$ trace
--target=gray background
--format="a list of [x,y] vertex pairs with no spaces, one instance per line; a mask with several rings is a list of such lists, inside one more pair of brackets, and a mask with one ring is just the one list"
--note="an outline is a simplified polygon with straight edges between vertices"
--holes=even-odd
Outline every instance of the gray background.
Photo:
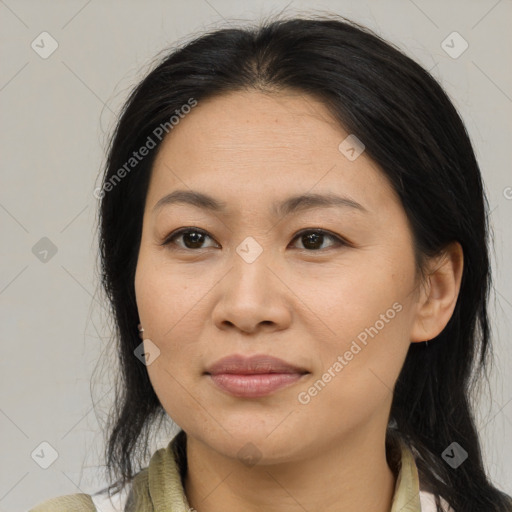
[[[98,290],[95,228],[98,202],[93,195],[104,158],[107,136],[131,87],[148,71],[152,59],[161,50],[207,29],[277,13],[334,11],[371,27],[430,70],[446,89],[464,119],[479,158],[489,197],[495,236],[494,270],[496,287],[490,304],[495,335],[495,369],[488,388],[482,388],[477,420],[483,441],[486,465],[497,486],[512,494],[512,383],[510,376],[512,353],[510,341],[512,304],[511,248],[512,188],[511,162],[512,78],[510,69],[512,4],[510,0],[438,1],[248,1],[223,0],[155,1],[47,1],[0,0],[0,30],[2,66],[0,71],[1,155],[0,219],[2,234],[2,262],[0,270],[1,335],[2,339],[0,417],[1,440],[0,511],[24,510],[51,496],[97,490],[103,483],[100,470],[102,446],[101,427],[111,402],[113,354],[108,345],[110,326],[103,300]],[[45,30],[59,43],[56,51],[44,60],[30,45]],[[450,57],[440,45],[455,30],[470,46],[457,58]],[[50,462],[51,451],[41,443],[48,442],[59,455],[47,470],[38,465]],[[154,447],[166,445],[166,434],[154,439]],[[461,50],[461,41],[447,39],[455,52]]]

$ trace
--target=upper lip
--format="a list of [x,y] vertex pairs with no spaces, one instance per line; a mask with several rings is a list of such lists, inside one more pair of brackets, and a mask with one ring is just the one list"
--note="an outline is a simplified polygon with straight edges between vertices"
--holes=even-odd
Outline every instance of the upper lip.
[[257,374],[280,373],[309,373],[306,369],[269,355],[255,355],[248,357],[235,354],[220,359],[206,369],[206,374]]

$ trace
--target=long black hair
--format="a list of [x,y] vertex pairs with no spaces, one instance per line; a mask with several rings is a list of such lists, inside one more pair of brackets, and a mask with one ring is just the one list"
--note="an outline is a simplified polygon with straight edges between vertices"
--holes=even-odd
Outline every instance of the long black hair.
[[[485,373],[491,348],[487,304],[491,283],[489,245],[488,205],[479,168],[465,125],[444,90],[428,72],[393,45],[365,27],[335,15],[268,19],[252,27],[214,29],[166,53],[129,96],[111,139],[101,188],[96,195],[101,199],[99,233],[102,284],[114,315],[120,370],[115,402],[109,421],[105,454],[112,485],[108,489],[121,487],[131,479],[147,457],[148,436],[156,420],[166,415],[151,385],[145,366],[133,354],[140,343],[134,279],[140,243],[144,207],[152,165],[164,136],[195,103],[228,92],[254,89],[266,92],[294,90],[321,100],[348,133],[356,135],[365,145],[366,154],[378,164],[398,194],[412,228],[417,269],[423,274],[427,257],[439,254],[451,241],[458,241],[464,250],[464,266],[460,292],[453,315],[443,331],[427,344],[412,343],[395,387],[388,429],[388,438],[398,432],[415,454],[422,484],[437,496],[442,496],[458,512],[505,511],[510,505],[507,495],[493,486],[485,471],[471,402],[475,385]],[[442,452],[455,441],[468,453],[468,459],[454,470],[443,460]],[[144,146],[151,148],[145,158],[135,158],[134,153]]]

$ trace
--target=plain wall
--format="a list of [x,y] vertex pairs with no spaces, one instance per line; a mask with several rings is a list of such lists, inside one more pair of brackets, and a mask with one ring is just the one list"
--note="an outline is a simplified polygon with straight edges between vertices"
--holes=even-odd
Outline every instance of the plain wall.
[[[510,342],[512,302],[511,247],[512,190],[511,159],[512,82],[510,56],[512,52],[511,1],[315,1],[192,0],[188,1],[46,1],[6,0],[0,3],[1,68],[0,72],[1,150],[0,220],[2,236],[0,290],[2,344],[0,418],[1,440],[0,511],[22,511],[49,497],[78,492],[94,492],[105,483],[97,467],[102,461],[102,419],[111,402],[111,365],[95,373],[96,363],[109,356],[108,310],[98,292],[95,227],[98,202],[93,193],[104,158],[107,136],[128,93],[143,75],[158,52],[208,28],[226,26],[229,20],[252,20],[284,10],[289,13],[332,11],[369,26],[432,72],[446,90],[465,121],[479,159],[488,194],[495,237],[495,293],[491,305],[494,334],[495,368],[491,382],[492,399],[484,392],[479,408],[479,423],[487,467],[497,486],[512,494],[512,351]],[[456,59],[448,55],[440,44],[455,30],[468,42],[468,49]],[[42,469],[30,455],[45,441],[56,449],[58,457],[48,469]],[[48,35],[36,52],[30,45],[45,30],[58,42],[58,49],[45,60],[39,54],[52,48]]]

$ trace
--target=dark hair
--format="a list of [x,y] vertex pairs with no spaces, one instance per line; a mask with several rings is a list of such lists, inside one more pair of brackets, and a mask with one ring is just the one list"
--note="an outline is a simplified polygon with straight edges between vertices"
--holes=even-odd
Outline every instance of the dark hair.
[[[155,420],[166,415],[152,387],[145,367],[133,354],[140,342],[134,280],[141,235],[143,214],[151,169],[163,136],[149,154],[128,171],[126,163],[150,138],[154,141],[157,126],[170,126],[169,120],[186,105],[229,92],[253,89],[265,92],[294,91],[313,96],[322,101],[347,132],[355,135],[364,143],[366,154],[378,164],[400,197],[413,233],[417,268],[425,279],[425,258],[439,254],[451,241],[458,241],[464,250],[464,267],[460,291],[454,312],[444,330],[427,344],[411,343],[394,391],[387,438],[398,432],[415,454],[422,483],[434,494],[442,496],[458,512],[507,511],[508,496],[494,487],[485,472],[471,400],[476,384],[489,363],[490,329],[487,307],[490,283],[488,207],[479,167],[465,126],[448,97],[436,80],[417,63],[367,28],[337,15],[267,20],[255,27],[215,29],[169,52],[135,88],[126,103],[110,143],[102,187],[100,215],[100,244],[102,283],[114,314],[121,371],[110,421],[106,459],[109,472],[119,479],[110,488],[128,483],[147,456],[148,435]],[[455,440],[468,454],[468,460],[453,470],[440,455]]]

